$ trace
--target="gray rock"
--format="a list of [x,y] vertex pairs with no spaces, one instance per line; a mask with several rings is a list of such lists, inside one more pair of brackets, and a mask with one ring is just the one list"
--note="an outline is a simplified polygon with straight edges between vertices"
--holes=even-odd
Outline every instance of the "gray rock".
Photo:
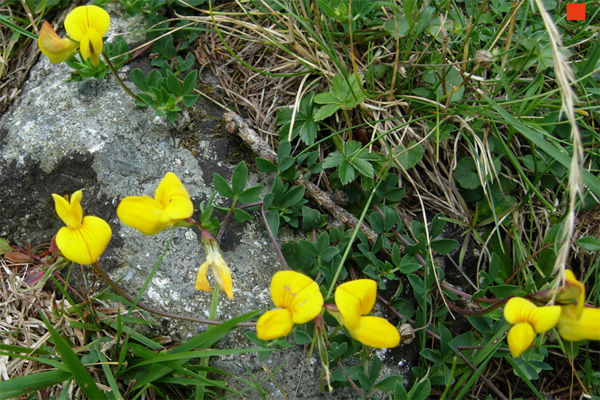
[[[152,194],[167,170],[174,172],[184,183],[196,207],[213,193],[212,178],[215,171],[228,179],[239,161],[237,139],[213,135],[216,124],[215,119],[201,117],[208,114],[221,118],[221,110],[204,100],[174,128],[163,118],[154,116],[154,110],[136,107],[111,75],[102,80],[89,79],[79,83],[67,83],[71,69],[64,64],[53,65],[44,57],[40,57],[15,104],[0,120],[0,237],[22,244],[28,241],[33,245],[47,243],[63,224],[55,212],[51,193],[68,194],[81,189],[84,193],[82,204],[86,215],[95,215],[107,220],[113,231],[113,238],[101,260],[101,266],[132,296],[137,293],[164,249],[170,231],[148,237],[120,223],[115,209],[123,196]],[[232,269],[235,299],[231,302],[221,293],[217,319],[228,319],[250,311],[272,306],[269,293],[270,278],[281,266],[259,218],[253,222],[241,225],[232,222],[223,239],[224,258]],[[198,268],[205,256],[196,231],[179,228],[158,270],[141,301],[168,312],[207,318],[212,293],[194,291],[193,285]],[[210,359],[211,364],[234,375],[266,382],[263,387],[268,398],[284,398],[264,369],[274,371],[282,362],[286,365],[274,376],[289,398],[308,399],[318,397],[319,373],[318,360],[309,359],[302,348],[295,347],[261,362],[255,354]],[[156,317],[155,334],[168,335],[176,342],[182,342],[206,329],[199,324]],[[253,347],[244,334],[245,329],[237,329],[218,345],[235,348]],[[187,131],[197,142],[194,155],[190,150],[178,147],[172,133]],[[250,171],[249,184],[270,186],[269,177]],[[323,398],[355,398],[356,393],[343,389]],[[122,21],[113,17],[111,32],[132,30]],[[243,383],[232,379],[231,386],[244,389]],[[126,80],[130,69],[126,66],[120,73]],[[256,390],[246,398],[263,398]]]

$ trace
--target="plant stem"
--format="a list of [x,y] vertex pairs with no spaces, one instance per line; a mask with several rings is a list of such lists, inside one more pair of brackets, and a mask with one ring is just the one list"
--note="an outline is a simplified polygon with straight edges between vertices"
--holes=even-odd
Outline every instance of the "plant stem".
[[142,103],[144,103],[142,99],[134,93],[126,86],[122,80],[118,75],[117,71],[110,59],[103,51],[102,54],[106,63],[119,84],[123,89],[128,94],[136,101]]
[[160,266],[174,236],[175,230],[175,226],[171,230],[171,235],[161,255],[151,271],[149,275],[137,295],[133,304],[137,304],[143,294],[147,288],[158,268]]

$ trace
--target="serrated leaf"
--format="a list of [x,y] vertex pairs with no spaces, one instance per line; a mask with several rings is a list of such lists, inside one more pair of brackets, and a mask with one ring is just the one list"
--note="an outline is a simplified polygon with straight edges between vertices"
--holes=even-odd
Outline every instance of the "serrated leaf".
[[374,169],[370,162],[364,159],[358,157],[353,159],[351,163],[354,168],[361,174],[368,177],[373,177],[374,173]]
[[223,177],[216,173],[213,176],[213,184],[216,191],[222,196],[228,198],[233,198],[235,194],[231,188],[230,188],[229,184]]
[[330,153],[327,157],[323,162],[323,168],[330,168],[339,166],[343,162],[345,158],[344,155],[338,152],[333,152],[335,153]]
[[320,121],[334,114],[334,113],[341,108],[338,104],[326,104],[328,105],[321,106],[315,114],[314,116],[314,120],[316,121]]
[[339,178],[342,184],[346,185],[354,180],[355,174],[354,169],[350,163],[346,160],[344,159],[340,165],[338,172],[339,174]]

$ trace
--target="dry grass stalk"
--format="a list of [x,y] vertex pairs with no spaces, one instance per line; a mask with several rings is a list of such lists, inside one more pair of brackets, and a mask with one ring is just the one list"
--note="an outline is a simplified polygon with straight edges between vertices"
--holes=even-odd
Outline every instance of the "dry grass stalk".
[[539,10],[550,39],[552,50],[556,80],[561,94],[561,112],[565,114],[571,126],[571,136],[573,151],[569,172],[568,185],[568,210],[563,224],[562,235],[563,244],[560,248],[553,269],[553,274],[557,274],[556,288],[563,285],[565,277],[564,275],[567,264],[575,227],[576,211],[576,203],[582,189],[581,165],[583,158],[583,149],[575,116],[575,110],[574,105],[576,96],[572,88],[575,78],[572,70],[565,56],[560,35],[549,14],[545,9],[541,0],[535,0],[535,4]]

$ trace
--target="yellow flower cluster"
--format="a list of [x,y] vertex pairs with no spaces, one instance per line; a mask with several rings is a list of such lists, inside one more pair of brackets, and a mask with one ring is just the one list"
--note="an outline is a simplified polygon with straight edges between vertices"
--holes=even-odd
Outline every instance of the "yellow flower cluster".
[[584,284],[577,280],[571,270],[566,270],[565,277],[565,283],[556,300],[563,305],[558,305],[538,307],[529,300],[522,298],[511,298],[507,303],[504,309],[504,318],[513,325],[508,332],[507,340],[512,356],[517,357],[530,347],[534,341],[535,333],[541,333],[546,332],[555,327],[562,338],[569,341],[590,340],[600,340],[600,309],[585,306],[585,289]]
[[83,59],[90,60],[94,66],[99,66],[99,57],[102,52],[103,44],[103,36],[107,33],[110,22],[110,18],[107,12],[98,6],[91,5],[75,7],[67,16],[64,23],[68,38],[63,39],[57,34],[48,22],[43,23],[38,40],[38,45],[43,54],[47,56],[52,63],[59,63],[68,59],[76,53],[78,48]]
[[[269,340],[285,336],[290,333],[294,325],[308,322],[316,318],[321,313],[324,303],[323,297],[317,283],[308,277],[300,273],[292,271],[279,271],[273,276],[270,289],[273,302],[278,308],[267,312],[260,317],[257,323],[257,338],[264,340]],[[369,279],[359,279],[342,284],[335,291],[335,301],[338,311],[330,311],[334,316],[338,317],[353,338],[370,347],[383,348],[389,348],[397,346],[401,340],[397,328],[383,318],[369,315],[375,303],[376,297],[376,282]]]
[[[153,198],[146,196],[130,196],[123,199],[117,208],[117,215],[124,224],[134,228],[147,235],[155,235],[170,227],[189,226],[194,225],[189,221],[193,213],[193,205],[187,191],[177,176],[173,172],[168,172],[157,187]],[[82,196],[82,191],[76,191],[69,200],[53,193],[56,211],[66,226],[60,229],[56,237],[56,244],[64,257],[74,262],[86,265],[96,262],[105,249],[113,233],[108,224],[98,217],[88,216],[84,217],[80,203]],[[232,278],[229,268],[223,258],[219,246],[208,230],[202,229],[202,238],[206,252],[206,261],[199,267],[195,290],[211,290],[206,277],[209,265],[220,289],[231,299],[233,298]]]

